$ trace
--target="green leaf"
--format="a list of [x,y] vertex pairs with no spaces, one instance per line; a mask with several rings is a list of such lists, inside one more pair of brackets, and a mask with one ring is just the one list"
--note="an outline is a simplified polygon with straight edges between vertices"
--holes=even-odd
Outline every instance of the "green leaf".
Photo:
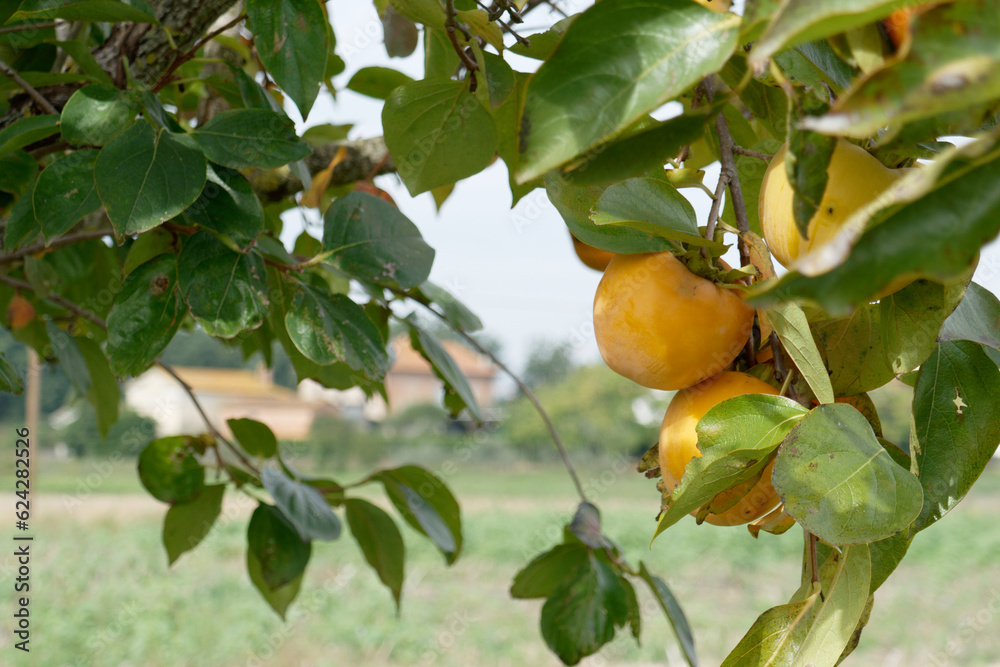
[[178,278],[177,254],[164,254],[144,263],[126,277],[107,318],[108,338],[107,351],[113,372],[120,376],[138,376],[150,366],[172,340],[185,316],[187,309],[177,288]]
[[267,312],[267,285],[264,261],[256,254],[241,254],[229,249],[209,232],[202,231],[189,239],[181,252],[178,262],[179,287],[194,316],[208,334],[223,338],[232,338],[243,332],[254,330],[262,324]]
[[614,637],[616,626],[625,625],[628,615],[627,594],[619,579],[609,565],[590,554],[584,566],[575,570],[556,589],[542,607],[541,620],[541,632],[549,648],[567,665],[575,665],[584,657],[594,654]]
[[715,245],[722,249],[721,245],[706,240],[700,235],[693,207],[674,187],[664,180],[658,178],[640,177],[613,184],[606,189],[592,208],[591,219],[597,226],[618,225],[630,227],[672,240],[700,246]]
[[314,540],[335,540],[340,536],[341,528],[340,521],[320,492],[312,486],[296,481],[279,469],[272,467],[265,467],[261,472],[261,479],[265,488],[273,498],[277,507],[298,532],[303,542]]
[[386,142],[399,174],[412,196],[442,185],[454,183],[477,173],[490,164],[497,150],[497,132],[492,116],[469,90],[465,82],[446,79],[427,79],[399,86],[386,99],[382,114]]
[[527,45],[520,43],[516,43],[509,48],[511,52],[524,57],[545,61],[549,59],[564,37],[567,30],[579,15],[573,14],[558,21],[545,31],[532,34],[527,36],[529,41]]
[[217,114],[197,129],[191,135],[211,161],[233,169],[244,169],[248,168],[271,169],[307,157],[311,152],[310,148],[296,136],[293,122],[282,114],[266,109],[231,109]]
[[255,239],[264,231],[264,212],[252,187],[245,177],[237,171],[210,162],[207,166],[205,186],[197,200],[183,212],[182,216],[189,222],[229,237],[245,248],[250,246]]
[[407,522],[420,533],[430,538],[446,558],[448,564],[453,564],[460,554],[463,540],[459,505],[446,485],[438,477],[418,466],[408,465],[393,469],[381,471],[372,476],[373,480],[382,483],[390,500]]
[[247,559],[248,574],[252,582],[275,612],[285,621],[287,608],[298,595],[304,574],[300,574],[287,584],[275,587],[271,587],[263,578],[261,560],[248,550]]
[[315,0],[247,0],[246,7],[248,26],[255,36],[256,51],[267,70],[278,84],[296,104],[303,119],[307,117],[318,93],[320,83],[324,77],[325,58],[316,56],[327,53],[327,19],[319,3]]
[[274,457],[277,453],[277,440],[274,434],[267,425],[255,420],[246,418],[228,419],[227,423],[234,436],[244,450],[251,455],[266,458]]
[[834,35],[872,22],[889,14],[896,9],[912,6],[912,0],[804,0],[789,0],[782,3],[759,40],[755,42],[750,55],[750,65],[756,68],[762,68],[767,60],[784,48]]
[[324,215],[323,249],[331,255],[329,261],[343,272],[362,280],[392,287],[412,288],[426,281],[431,269],[435,252],[423,239],[418,228],[395,206],[373,195],[355,191],[336,199]]
[[38,222],[48,243],[66,232],[87,215],[97,210],[102,205],[96,189],[94,170],[99,154],[97,150],[80,150],[61,157],[44,169],[39,176],[32,195],[35,218]]
[[[681,3],[664,0],[604,0],[584,12],[573,22],[553,56],[538,69],[528,86],[520,135],[521,141],[517,180],[522,183],[539,176],[608,139],[699,81],[702,77],[721,68],[735,48],[740,20],[735,14],[713,12],[693,3]],[[627,44],[628,48],[610,48],[615,44]]]
[[311,555],[311,542],[302,540],[295,527],[277,507],[262,503],[254,511],[248,526],[248,560],[251,555],[256,558],[260,567],[261,579],[271,591],[292,583],[302,575]]
[[686,661],[692,667],[697,667],[698,663],[695,650],[693,634],[685,614],[669,588],[663,580],[649,572],[644,563],[640,561],[640,577],[647,583],[657,602],[666,615],[667,619],[677,638]]
[[188,502],[193,499],[203,490],[205,471],[193,454],[194,437],[188,436],[171,436],[152,441],[141,452],[138,461],[138,469],[140,480],[149,493],[160,501],[172,504]]
[[59,132],[60,116],[54,114],[25,117],[0,130],[0,155],[4,155],[51,136]]
[[[91,53],[84,41],[75,40],[71,41],[64,41],[54,40],[50,42],[67,53],[85,75],[91,78],[96,83],[109,85],[113,84],[111,77],[101,68],[96,59]],[[65,116],[62,121],[65,122]]]
[[84,87],[73,94],[62,110],[60,128],[63,138],[72,146],[88,145],[102,146],[134,124],[139,107],[126,93],[109,84],[95,84]]
[[559,544],[549,551],[537,556],[516,574],[510,589],[511,596],[518,599],[549,598],[572,572],[586,565],[589,549],[582,543]]
[[415,24],[410,20],[400,15],[389,6],[381,16],[386,53],[390,58],[410,56],[415,50],[419,40],[419,32]]
[[871,563],[867,544],[846,547],[841,554],[835,552],[823,563],[819,573],[822,595],[819,589],[807,597],[770,609],[762,614],[722,664],[722,667],[741,667],[745,665],[811,665],[815,667],[835,667],[848,644],[852,639],[869,603]]
[[929,281],[918,281],[875,304],[867,304],[858,308],[850,315],[831,318],[812,308],[806,308],[813,335],[823,357],[835,395],[842,396],[859,394],[880,387],[899,375],[918,367],[934,351],[939,328],[954,309],[963,292],[963,282],[946,286]]
[[892,536],[869,544],[872,566],[870,590],[872,594],[884,583],[890,574],[894,571],[905,555],[912,540],[912,536],[904,531]]
[[398,611],[404,578],[405,547],[402,537],[395,523],[389,515],[377,506],[367,501],[348,497],[344,502],[347,520],[352,534],[358,543],[367,561],[376,572],[381,580],[392,592]]
[[969,341],[942,342],[922,366],[914,394],[913,408],[916,442],[912,453],[924,493],[924,504],[919,516],[911,529],[911,534],[924,529],[942,517],[959,503],[990,461],[1000,441],[1000,370],[980,345]]
[[795,654],[797,661],[817,667],[826,666],[835,667],[852,637],[869,601],[870,593],[871,559],[868,545],[863,544],[846,547],[841,554],[834,552],[821,567],[819,573],[823,594],[813,608],[814,615],[808,627],[808,632]]
[[46,319],[45,328],[52,346],[51,353],[57,357],[61,368],[79,394],[84,395],[91,389],[91,380],[87,366],[78,345],[78,339],[72,336],[50,319]]
[[164,522],[162,538],[168,557],[168,564],[172,565],[181,555],[197,546],[209,532],[221,512],[225,487],[224,483],[205,486],[199,495],[188,502],[173,505],[168,509]]
[[22,0],[18,11],[11,17],[15,20],[30,18],[36,19],[47,18],[59,18],[72,21],[112,22],[158,23],[153,10],[144,0],[130,0],[126,2],[114,0]]
[[446,18],[444,10],[439,0],[388,0],[391,7],[399,14],[413,21],[432,27],[442,27]]
[[501,56],[488,52],[482,52],[482,56],[485,70],[487,96],[490,107],[495,109],[505,102],[513,91],[517,83],[515,71],[504,60]]
[[661,515],[653,539],[669,527],[714,498],[719,493],[753,478],[767,465],[769,456],[807,410],[786,397],[749,394],[727,400],[713,407],[697,424],[699,456],[687,463],[680,485],[674,490],[670,507]]
[[802,308],[794,304],[784,304],[767,309],[767,315],[784,347],[818,399],[822,403],[834,403],[835,395],[830,378],[810,329],[810,324]]
[[447,290],[428,281],[419,286],[418,291],[431,302],[436,305],[449,324],[463,331],[471,333],[481,330],[483,326],[482,321],[466,306]]
[[917,16],[913,24],[914,47],[910,48],[903,59],[866,77],[845,96],[840,97],[830,112],[823,116],[808,119],[804,124],[807,128],[820,132],[866,138],[890,123],[894,125],[920,120],[952,111],[965,111],[980,103],[993,103],[1000,95],[1000,42],[995,38],[1000,31],[997,8],[994,0],[970,0],[959,5],[933,8]]
[[361,307],[344,294],[327,294],[302,284],[295,293],[293,305],[286,312],[284,323],[289,337],[297,349],[309,359],[320,365],[326,365],[341,361],[345,362],[352,368],[363,372],[372,379],[381,379],[389,368],[389,361],[381,334]]
[[847,404],[828,404],[812,410],[790,432],[779,449],[772,472],[772,483],[785,505],[785,510],[806,529],[833,546],[874,542],[904,530],[919,515],[922,502],[920,483],[912,473],[896,464],[875,438],[870,425],[859,411]]
[[38,162],[27,153],[21,150],[17,150],[0,156],[0,191],[23,196],[29,187],[33,187],[35,183],[35,178],[38,173]]
[[[806,237],[810,223],[819,207],[828,183],[828,168],[838,139],[796,129],[791,132],[784,165],[788,180],[794,192],[793,201],[793,211],[796,227],[801,237]],[[803,114],[802,118],[809,118]]]
[[161,130],[154,131],[149,124],[143,122],[136,124],[113,139],[100,151],[94,168],[98,192],[118,236],[129,235],[149,230],[176,216],[196,200],[205,183],[206,165],[205,157],[190,137]]
[[942,342],[962,340],[973,341],[1000,350],[1000,300],[985,288],[972,281],[967,287],[964,297],[955,310],[945,321],[938,334],[937,339]]
[[876,294],[901,276],[923,277],[942,282],[951,282],[966,275],[975,264],[980,248],[1000,231],[1000,190],[992,186],[1000,179],[1000,159],[991,154],[992,159],[982,164],[968,163],[959,148],[953,155],[947,178],[938,180],[937,189],[898,208],[875,226],[868,229],[859,237],[847,257],[834,268],[813,277],[807,277],[793,271],[749,298],[755,305],[764,306],[779,300],[808,300],[816,303],[831,314],[842,315],[867,302]]
[[353,75],[346,87],[359,94],[385,101],[393,90],[400,86],[415,81],[411,77],[395,69],[386,67],[371,66],[360,69]]
[[0,391],[9,392],[20,396],[23,392],[23,382],[20,373],[10,363],[4,354],[0,352]]
[[639,131],[629,136],[606,143],[585,154],[584,159],[567,167],[566,178],[578,186],[609,184],[640,175],[654,168],[661,168],[670,159],[676,156],[684,146],[694,142],[703,136],[706,126],[712,120],[709,111],[715,107],[708,107],[703,111],[697,111],[670,119]]
[[[674,245],[664,237],[645,231],[620,225],[596,225],[591,219],[592,210],[607,189],[600,186],[577,186],[554,170],[546,174],[544,181],[548,197],[562,217],[571,233],[584,243],[615,253],[627,253],[654,252],[672,249]],[[515,228],[519,230],[522,225],[536,223],[537,217],[524,221],[515,215]]]
[[455,417],[464,406],[476,421],[482,420],[478,403],[464,375],[454,360],[444,347],[434,336],[408,321],[410,329],[410,339],[412,347],[430,363],[435,374],[445,385],[445,404]]
[[746,665],[794,665],[794,658],[804,638],[804,629],[807,625],[813,602],[812,598],[774,607],[761,614],[720,667],[742,667]]

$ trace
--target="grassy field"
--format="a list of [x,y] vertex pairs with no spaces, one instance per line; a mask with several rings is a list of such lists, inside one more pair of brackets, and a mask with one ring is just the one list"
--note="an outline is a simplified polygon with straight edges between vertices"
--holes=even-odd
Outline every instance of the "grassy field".
[[[401,615],[396,616],[390,596],[367,567],[351,537],[315,545],[302,594],[283,624],[264,603],[245,575],[245,527],[252,505],[233,494],[222,519],[204,543],[168,569],[159,534],[165,507],[141,492],[131,463],[110,464],[93,461],[38,462],[34,471],[31,620],[31,655],[23,655],[11,647],[10,620],[0,630],[0,664],[65,665],[227,665],[467,665],[558,666],[537,632],[540,602],[511,600],[507,592],[512,576],[530,557],[552,545],[575,504],[571,486],[563,470],[549,466],[505,470],[468,466],[446,479],[462,502],[466,544],[462,558],[450,569],[430,544],[405,528],[408,564]],[[960,508],[915,542],[903,566],[878,593],[870,624],[849,664],[861,667],[1000,666],[1000,549],[1000,467],[992,467]],[[603,513],[606,532],[620,543],[633,565],[641,559],[669,582],[692,622],[702,665],[717,665],[762,610],[787,600],[798,580],[801,532],[752,539],[745,530],[695,526],[692,519],[670,530],[649,549],[656,495],[652,482],[619,466],[583,469],[583,481]],[[585,665],[678,665],[681,659],[665,621],[641,589],[644,611],[641,647],[622,635]],[[0,557],[6,600],[11,600],[12,558]]]

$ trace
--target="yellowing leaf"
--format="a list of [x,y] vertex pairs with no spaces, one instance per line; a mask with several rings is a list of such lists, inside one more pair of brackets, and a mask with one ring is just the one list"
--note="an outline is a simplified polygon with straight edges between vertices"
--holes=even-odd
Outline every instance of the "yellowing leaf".
[[337,165],[341,163],[346,157],[346,149],[341,145],[327,167],[312,177],[312,184],[308,191],[303,197],[301,201],[302,206],[319,209],[321,200],[323,194],[329,186],[333,172]]
[[499,25],[490,21],[487,12],[480,9],[474,10],[457,11],[457,18],[466,24],[474,35],[480,37],[500,52],[504,48],[502,31]]

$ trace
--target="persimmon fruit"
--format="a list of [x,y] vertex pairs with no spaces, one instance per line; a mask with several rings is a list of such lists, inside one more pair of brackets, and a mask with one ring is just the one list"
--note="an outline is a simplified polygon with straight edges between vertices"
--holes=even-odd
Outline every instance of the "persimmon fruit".
[[[907,170],[888,168],[868,152],[844,139],[838,139],[827,170],[828,182],[816,212],[808,225],[806,238],[802,237],[795,223],[793,208],[794,191],[789,181],[786,169],[787,144],[783,145],[773,157],[762,179],[759,200],[759,217],[764,237],[773,256],[786,268],[791,268],[800,256],[816,250],[830,242],[838,233],[852,214],[871,201],[905,174]],[[912,278],[900,277],[880,292],[878,298],[891,294],[912,282]]]
[[[696,428],[698,423],[711,408],[727,399],[746,394],[761,394],[778,395],[778,391],[769,384],[745,373],[726,371],[678,392],[670,402],[661,426],[659,445],[659,461],[660,471],[667,491],[672,491],[679,484],[687,465],[693,458],[703,456],[699,448]],[[708,514],[705,520],[710,524],[724,526],[742,525],[765,515],[779,504],[779,498],[771,483],[772,462],[765,467],[759,481],[739,502],[720,514]]]
[[571,234],[574,249],[577,256],[583,264],[592,269],[599,271],[604,271],[614,255],[614,253],[594,247],[581,241],[575,236]]
[[616,372],[643,386],[664,390],[675,390],[689,387],[720,372],[735,359],[749,338],[755,313],[736,290],[721,288],[714,283],[693,273],[669,252],[615,255],[610,261],[598,287],[594,302],[594,328],[598,347],[607,365]]

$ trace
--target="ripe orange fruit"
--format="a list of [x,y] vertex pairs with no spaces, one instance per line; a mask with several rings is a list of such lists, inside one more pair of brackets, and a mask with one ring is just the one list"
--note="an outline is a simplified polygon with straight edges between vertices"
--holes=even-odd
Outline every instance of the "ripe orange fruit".
[[736,291],[723,289],[712,282],[694,274],[669,252],[614,255],[601,280],[594,300],[594,328],[599,349],[606,363],[611,369],[641,385],[655,389],[670,390],[682,389],[717,374],[736,358],[748,339],[752,328],[754,312]]
[[[787,144],[782,146],[771,161],[762,180],[759,199],[759,216],[764,237],[772,254],[785,268],[792,268],[799,256],[815,250],[828,243],[835,237],[852,214],[872,200],[905,174],[906,170],[888,168],[865,150],[843,139],[838,139],[827,170],[828,180],[826,188],[817,210],[807,228],[807,239],[801,236],[795,223],[793,208],[794,191],[789,181],[785,167]],[[889,295],[912,282],[911,278],[903,277],[895,281],[879,294],[879,298]]]
[[581,241],[571,234],[572,239],[575,252],[582,263],[588,267],[598,271],[604,271],[614,255],[614,253],[597,248]]
[[[659,462],[661,474],[667,489],[671,492],[679,484],[689,461],[702,455],[698,447],[696,426],[700,420],[712,407],[727,399],[744,394],[764,394],[775,395],[779,393],[774,387],[748,374],[736,372],[724,372],[677,393],[669,405],[661,426],[659,445]],[[761,479],[737,504],[719,515],[709,514],[705,520],[711,524],[729,526],[744,524],[759,518],[777,506],[779,499],[771,483],[771,463],[765,467]]]

